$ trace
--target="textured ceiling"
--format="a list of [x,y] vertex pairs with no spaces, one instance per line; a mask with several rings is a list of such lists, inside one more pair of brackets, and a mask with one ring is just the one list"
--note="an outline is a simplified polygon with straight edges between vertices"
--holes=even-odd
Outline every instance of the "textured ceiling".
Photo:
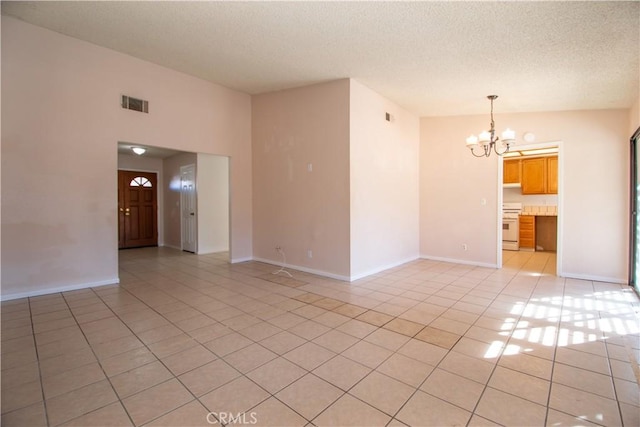
[[489,107],[486,95],[498,94],[495,113],[509,112],[614,108],[629,108],[638,96],[640,75],[640,2],[302,2],[6,2],[2,3],[2,13],[58,32],[103,46],[251,94],[255,94],[342,78],[351,77],[420,116],[456,115],[486,113]]

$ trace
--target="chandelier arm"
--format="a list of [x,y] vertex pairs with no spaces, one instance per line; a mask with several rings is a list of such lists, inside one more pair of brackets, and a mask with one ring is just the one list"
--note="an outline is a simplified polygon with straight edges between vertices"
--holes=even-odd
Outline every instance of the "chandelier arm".
[[[489,155],[485,146],[484,148],[483,146],[483,152],[480,154],[476,154],[473,147],[469,149],[474,156],[479,158],[484,157],[488,157]],[[489,152],[490,154],[490,151]]]
[[[495,144],[493,148],[494,148],[494,152],[498,155],[501,156],[508,152],[509,152],[510,146],[508,145],[506,145],[504,150],[499,152],[497,148],[498,144]],[[496,141],[497,143],[497,140]]]

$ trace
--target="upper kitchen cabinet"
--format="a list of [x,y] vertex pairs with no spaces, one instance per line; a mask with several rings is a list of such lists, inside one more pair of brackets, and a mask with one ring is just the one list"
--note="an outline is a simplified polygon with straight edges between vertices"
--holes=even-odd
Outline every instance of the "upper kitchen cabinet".
[[535,158],[531,159],[526,159],[522,160],[522,194],[543,194],[547,193],[547,163],[545,158]]
[[522,177],[521,183],[522,187],[522,194],[557,194],[558,184],[558,159],[556,155],[552,157],[545,157],[526,159],[522,159],[521,169]]
[[547,184],[548,193],[553,194],[558,194],[558,158],[559,157],[555,156],[547,158],[547,172],[548,186]]
[[503,184],[516,184],[521,182],[521,159],[505,159],[503,166]]

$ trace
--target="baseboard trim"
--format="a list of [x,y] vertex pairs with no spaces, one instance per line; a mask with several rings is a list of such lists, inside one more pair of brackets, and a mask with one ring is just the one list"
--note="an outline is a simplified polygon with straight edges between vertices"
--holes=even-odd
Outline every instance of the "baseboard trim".
[[497,264],[485,263],[473,261],[456,259],[449,258],[443,257],[437,257],[426,255],[421,255],[420,258],[423,259],[442,262],[467,265],[497,269],[499,268]]
[[178,250],[182,251],[182,248],[179,246],[177,246],[169,244],[164,244],[161,246],[165,247]]
[[4,294],[0,295],[0,301],[6,301],[24,298],[33,297],[51,294],[71,291],[102,286],[117,284],[120,282],[119,277],[115,277],[115,278],[94,282],[80,284],[69,286],[51,288],[43,289],[27,292],[10,294],[6,295]]
[[227,248],[208,248],[201,251],[199,250],[197,253],[197,255],[206,255],[218,253],[223,252],[228,252],[229,250],[228,246]]
[[[349,277],[328,272],[295,265],[287,264],[283,267],[304,272],[338,280],[349,282],[351,281]],[[266,258],[253,257],[253,260],[273,265],[277,268],[282,267],[282,263],[275,260],[265,259]]]
[[[353,282],[395,267],[420,259],[418,256],[386,265],[385,266],[352,276],[346,276],[301,266],[290,264],[286,264],[285,268],[289,268],[295,270],[317,275],[346,282]],[[242,261],[254,261],[261,262],[272,265],[277,268],[282,267],[282,262],[275,260],[257,257],[253,257]],[[234,259],[232,263],[237,262]]]
[[611,283],[629,285],[628,281],[626,279],[612,278],[610,277],[596,276],[585,274],[576,274],[572,273],[562,272],[561,277],[575,279],[591,281]]
[[233,264],[245,262],[248,262],[254,260],[254,258],[252,257],[243,257],[239,258],[234,258],[230,260],[230,263]]
[[354,281],[359,280],[378,273],[403,265],[416,260],[420,259],[420,257],[417,256],[396,262],[367,271],[363,273],[352,275],[350,281]]

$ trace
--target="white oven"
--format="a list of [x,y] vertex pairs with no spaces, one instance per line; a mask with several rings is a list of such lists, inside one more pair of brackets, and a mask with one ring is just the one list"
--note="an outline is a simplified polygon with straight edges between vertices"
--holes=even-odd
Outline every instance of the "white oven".
[[512,250],[516,251],[519,250],[519,216],[522,210],[522,203],[503,203],[502,226],[502,250]]

